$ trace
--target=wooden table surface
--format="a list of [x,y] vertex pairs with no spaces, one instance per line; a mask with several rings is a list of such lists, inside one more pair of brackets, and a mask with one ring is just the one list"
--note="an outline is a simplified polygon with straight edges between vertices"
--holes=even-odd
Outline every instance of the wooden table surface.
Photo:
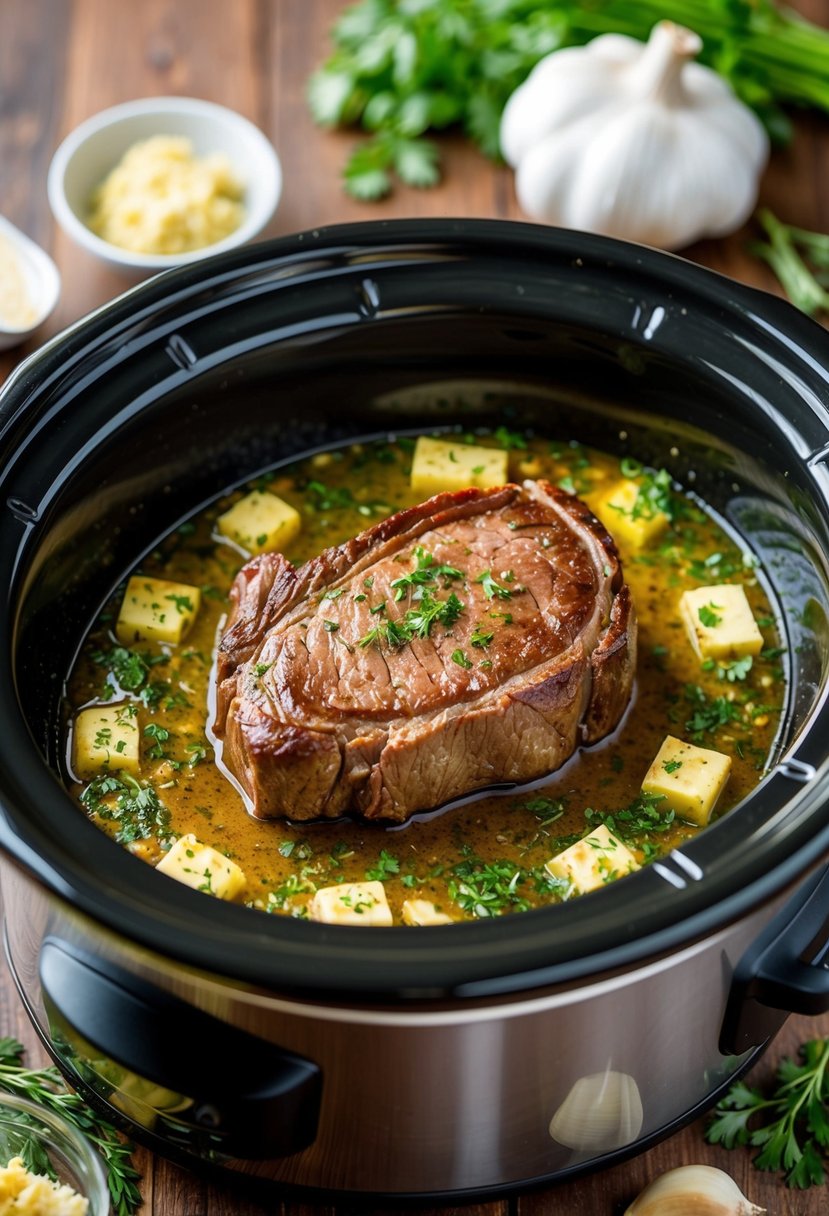
[[[177,94],[204,97],[232,107],[256,122],[273,141],[282,159],[286,184],[280,208],[266,235],[278,235],[335,222],[403,216],[469,216],[519,218],[509,171],[485,161],[472,146],[445,138],[445,180],[439,188],[421,192],[403,188],[382,204],[361,204],[347,199],[339,185],[339,170],[354,135],[319,131],[310,120],[303,95],[307,76],[329,51],[327,31],[343,0],[148,0],[130,4],[107,0],[0,0],[0,212],[49,250],[62,271],[63,291],[58,311],[28,345],[0,354],[0,381],[43,340],[129,286],[75,246],[54,226],[45,195],[49,160],[61,138],[78,123],[107,106],[143,96]],[[778,1216],[816,1216],[829,1210],[826,1191],[790,1192],[776,1176],[756,1172],[745,1149],[729,1152],[706,1145],[701,1120],[633,1161],[573,1183],[464,1208],[472,1216],[597,1216],[620,1213],[650,1177],[683,1163],[706,1162],[728,1170],[752,1199]],[[787,222],[829,232],[829,118],[798,114],[795,141],[787,150],[775,152],[760,197]],[[286,1216],[327,1216],[345,1209],[289,1201],[262,1207],[140,1150],[136,1159],[143,1172],[144,1216],[258,1216],[279,1212]],[[746,282],[775,289],[764,267],[746,252],[747,230],[722,241],[702,243],[686,251],[688,257]],[[794,1016],[750,1076],[753,1083],[767,1083],[782,1055],[793,1054],[803,1039],[829,1034],[829,1014],[813,1020]],[[0,1034],[15,1034],[25,1043],[32,1061],[42,1057],[5,971],[0,976]],[[828,0],[799,0],[796,6],[809,18],[829,26]],[[360,1216],[395,1212],[395,1205],[359,1204]],[[416,1216],[425,1216],[427,1208],[409,1209]]]

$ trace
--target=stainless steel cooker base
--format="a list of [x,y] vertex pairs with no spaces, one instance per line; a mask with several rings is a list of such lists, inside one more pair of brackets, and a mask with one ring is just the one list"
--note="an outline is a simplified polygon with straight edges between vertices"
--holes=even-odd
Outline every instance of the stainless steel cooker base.
[[[792,1011],[816,1012],[829,1006],[827,886],[817,871],[829,854],[829,370],[829,335],[786,305],[665,254],[584,234],[485,221],[406,221],[323,230],[253,247],[153,279],[68,331],[23,364],[0,394],[0,631],[0,862],[10,962],[38,1030],[65,1070],[141,1136],[172,1155],[282,1185],[351,1194],[469,1196],[567,1176],[637,1151],[711,1102]],[[790,691],[775,757],[758,790],[694,841],[624,881],[560,907],[433,930],[333,928],[223,905],[156,875],[86,821],[61,786],[61,691],[79,641],[120,578],[166,531],[229,487],[310,449],[381,431],[504,423],[635,455],[695,487],[758,555],[788,643]]]

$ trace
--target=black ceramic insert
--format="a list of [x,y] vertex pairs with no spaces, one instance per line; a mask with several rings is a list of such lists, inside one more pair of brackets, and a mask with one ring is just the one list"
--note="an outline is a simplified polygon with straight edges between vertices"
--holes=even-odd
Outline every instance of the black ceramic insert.
[[[49,887],[119,933],[195,965],[279,990],[364,997],[480,996],[588,975],[646,958],[703,935],[781,890],[829,851],[825,670],[829,655],[829,481],[825,461],[829,446],[829,335],[788,306],[669,255],[583,234],[498,222],[404,221],[337,228],[254,246],[157,277],[65,333],[24,364],[0,396],[0,585],[0,844]],[[573,905],[432,931],[337,929],[266,916],[210,900],[163,880],[88,823],[58,784],[61,687],[83,634],[110,590],[160,535],[228,487],[309,449],[368,434],[433,427],[503,424],[645,458],[699,492],[758,552],[792,646],[792,694],[778,767],[743,805],[682,850],[702,878],[669,861]]]

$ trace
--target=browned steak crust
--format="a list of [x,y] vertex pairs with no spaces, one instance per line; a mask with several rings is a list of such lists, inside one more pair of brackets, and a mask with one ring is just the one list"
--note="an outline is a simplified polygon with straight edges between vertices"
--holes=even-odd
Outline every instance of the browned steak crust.
[[[612,539],[580,500],[540,481],[489,489],[445,493],[388,518],[343,545],[327,550],[297,570],[279,554],[261,554],[239,572],[232,591],[232,606],[219,650],[215,735],[223,741],[223,762],[244,789],[254,816],[304,820],[352,813],[394,822],[494,783],[530,781],[558,768],[580,744],[600,740],[617,725],[629,700],[635,667],[636,618]],[[427,572],[422,580],[393,584],[419,567]],[[423,607],[436,614],[430,626],[423,621]]]

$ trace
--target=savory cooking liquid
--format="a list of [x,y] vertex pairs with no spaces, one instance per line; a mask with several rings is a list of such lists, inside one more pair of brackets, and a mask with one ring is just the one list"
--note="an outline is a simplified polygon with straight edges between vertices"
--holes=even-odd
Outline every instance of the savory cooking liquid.
[[[640,783],[668,733],[732,757],[732,772],[714,815],[723,815],[756,786],[767,764],[785,698],[784,672],[772,608],[757,577],[756,563],[697,501],[673,490],[667,476],[582,446],[499,430],[474,443],[509,448],[510,478],[545,478],[591,503],[613,480],[634,479],[653,508],[667,511],[672,521],[650,544],[628,551],[618,539],[624,571],[640,619],[637,678],[630,706],[618,730],[599,744],[578,751],[559,771],[531,787],[474,797],[463,804],[417,816],[400,828],[347,820],[309,824],[253,820],[216,757],[208,722],[214,650],[228,606],[228,590],[247,556],[215,531],[215,519],[246,491],[236,491],[166,538],[140,568],[141,573],[201,587],[201,610],[181,645],[142,641],[128,650],[117,642],[113,631],[123,587],[86,640],[68,687],[71,714],[92,703],[128,703],[141,735],[140,777],[124,790],[107,789],[107,775],[83,783],[69,776],[70,789],[93,820],[143,860],[155,864],[176,839],[187,832],[233,859],[246,874],[245,902],[265,911],[303,916],[315,890],[338,883],[381,880],[397,924],[404,899],[427,899],[456,920],[491,916],[559,901],[567,888],[544,869],[545,862],[604,821],[632,850],[639,863],[648,863],[700,830],[660,810],[659,803],[640,796]],[[358,444],[309,457],[256,482],[294,506],[302,515],[302,531],[285,555],[298,564],[418,499],[409,486],[413,438]],[[735,582],[743,585],[765,642],[760,656],[728,663],[701,662],[690,646],[677,603],[683,589]]]

